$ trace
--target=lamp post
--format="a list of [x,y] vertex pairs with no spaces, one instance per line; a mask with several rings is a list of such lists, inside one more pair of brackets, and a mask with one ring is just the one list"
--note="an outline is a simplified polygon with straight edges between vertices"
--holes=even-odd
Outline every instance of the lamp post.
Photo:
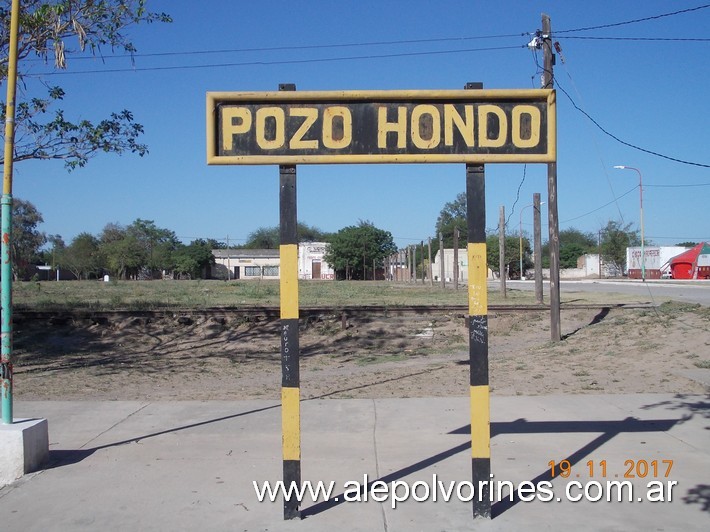
[[643,198],[642,175],[640,170],[634,167],[622,165],[615,165],[614,169],[621,169],[632,170],[638,173],[639,179],[640,203],[640,219],[641,241],[641,272],[642,280],[644,283],[646,279],[645,270],[645,249],[644,230],[643,207]]
[[[521,280],[523,280],[523,259],[522,236],[522,215],[524,210],[529,207],[533,207],[535,204],[530,204],[523,207],[520,212],[519,219],[519,254],[520,276]],[[547,202],[541,202],[540,205],[543,205]]]

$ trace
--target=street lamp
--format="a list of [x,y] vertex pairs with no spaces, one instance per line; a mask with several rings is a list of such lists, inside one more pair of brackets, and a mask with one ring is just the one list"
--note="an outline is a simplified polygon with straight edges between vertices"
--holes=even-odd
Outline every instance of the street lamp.
[[645,249],[644,230],[643,207],[643,198],[642,175],[639,169],[633,167],[622,165],[615,165],[614,169],[621,169],[632,170],[638,173],[639,179],[640,203],[640,219],[641,241],[641,272],[642,280],[644,283],[646,279],[645,270]]
[[[522,215],[524,210],[529,207],[533,207],[535,204],[530,204],[523,207],[520,212],[519,219],[519,247],[520,277],[523,281],[523,259],[522,236]],[[540,205],[543,205],[547,202],[541,202]]]

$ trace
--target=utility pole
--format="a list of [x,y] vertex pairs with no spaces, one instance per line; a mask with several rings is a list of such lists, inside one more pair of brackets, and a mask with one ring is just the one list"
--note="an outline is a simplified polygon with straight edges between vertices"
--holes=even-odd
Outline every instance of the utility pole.
[[428,237],[428,274],[429,278],[430,286],[433,287],[433,277],[432,258],[431,237]]
[[459,246],[459,229],[455,225],[453,235],[454,250],[453,267],[454,289],[458,291],[459,271],[458,246]]
[[443,234],[441,231],[439,234],[439,242],[440,264],[440,275],[441,289],[445,288],[445,261]]
[[540,210],[541,204],[540,197],[540,193],[533,193],[533,200],[534,222],[534,270],[535,286],[536,304],[543,304],[543,290],[542,271],[541,252],[542,248],[541,229],[541,214]]
[[[547,163],[548,169],[548,208],[550,263],[550,302],[551,338],[553,342],[561,341],[560,305],[560,283],[559,234],[557,179],[557,163]],[[554,85],[553,69],[555,61],[555,57],[552,50],[551,25],[550,17],[542,13],[542,44],[544,56],[544,68],[542,82],[542,89],[552,89]]]
[[412,245],[411,247],[413,252],[412,259],[412,263],[414,275],[414,283],[416,284],[418,280],[417,274],[416,263],[416,245]]
[[506,281],[505,258],[505,208],[502,204],[499,211],[499,261],[500,283],[500,290],[504,298],[507,298]]

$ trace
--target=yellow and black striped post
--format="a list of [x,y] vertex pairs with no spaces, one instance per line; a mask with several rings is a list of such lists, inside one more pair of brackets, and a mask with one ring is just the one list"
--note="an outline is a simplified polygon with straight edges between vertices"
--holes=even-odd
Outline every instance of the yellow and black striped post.
[[[280,166],[280,315],[282,378],[282,439],[283,481],[287,488],[293,483],[300,487],[301,479],[300,454],[300,386],[299,363],[299,314],[298,291],[298,256],[296,190],[296,166]],[[299,501],[293,496],[290,500],[284,500],[284,519],[300,518]]]
[[484,165],[466,164],[467,219],[468,235],[468,262],[469,338],[472,470],[472,480],[476,495],[473,500],[473,517],[491,518],[490,483],[490,419],[488,347],[487,286],[487,265],[485,223],[485,174]]

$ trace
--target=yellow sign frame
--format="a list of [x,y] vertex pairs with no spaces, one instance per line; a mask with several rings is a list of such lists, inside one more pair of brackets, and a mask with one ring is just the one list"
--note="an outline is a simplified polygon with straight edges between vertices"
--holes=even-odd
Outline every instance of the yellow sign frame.
[[[497,89],[491,90],[478,89],[474,90],[403,90],[381,91],[278,91],[256,92],[207,92],[206,115],[207,165],[268,165],[390,163],[464,163],[475,164],[498,163],[554,163],[557,157],[556,134],[556,100],[555,91],[551,89]],[[543,153],[415,153],[384,154],[380,153],[356,154],[312,154],[286,155],[282,154],[266,155],[221,155],[217,130],[218,126],[218,109],[220,105],[253,104],[270,105],[306,103],[317,104],[321,103],[337,104],[377,102],[405,104],[419,102],[447,103],[470,102],[477,104],[493,103],[502,101],[523,105],[527,103],[544,103],[546,107],[546,136],[547,150]]]

